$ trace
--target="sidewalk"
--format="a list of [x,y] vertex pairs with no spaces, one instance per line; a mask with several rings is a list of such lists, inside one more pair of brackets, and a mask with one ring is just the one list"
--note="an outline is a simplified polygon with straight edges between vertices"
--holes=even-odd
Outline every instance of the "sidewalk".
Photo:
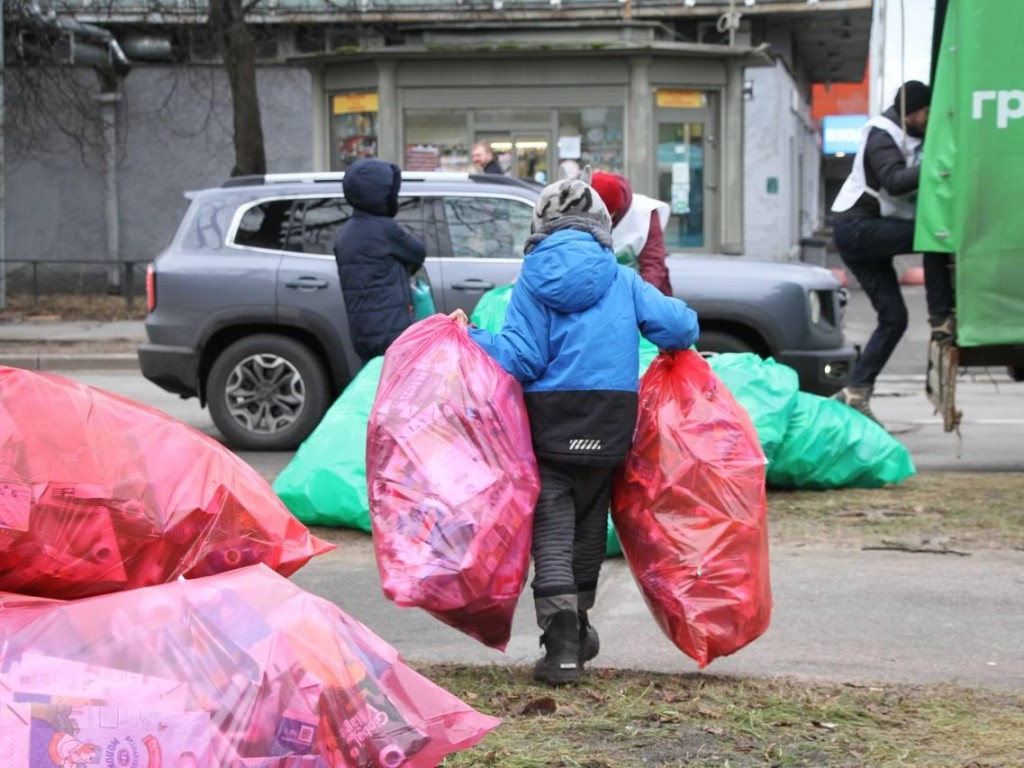
[[35,370],[132,370],[138,368],[138,359],[133,347],[146,340],[143,321],[60,321],[27,319],[0,322],[0,365],[12,366]]

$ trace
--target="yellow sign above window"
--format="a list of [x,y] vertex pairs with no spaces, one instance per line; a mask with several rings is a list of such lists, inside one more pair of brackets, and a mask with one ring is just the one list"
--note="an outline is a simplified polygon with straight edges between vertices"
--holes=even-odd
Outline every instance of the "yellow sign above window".
[[376,92],[359,93],[337,94],[332,97],[332,113],[336,115],[349,113],[370,112],[379,112],[379,98]]
[[690,90],[658,89],[656,93],[656,105],[661,108],[702,108],[706,106],[706,100],[704,91]]

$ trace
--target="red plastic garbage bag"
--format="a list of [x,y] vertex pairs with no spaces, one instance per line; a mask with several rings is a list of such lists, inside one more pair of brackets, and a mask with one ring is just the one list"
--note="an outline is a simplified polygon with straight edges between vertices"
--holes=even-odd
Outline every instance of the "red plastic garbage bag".
[[367,478],[374,546],[385,595],[401,606],[416,606],[491,647],[504,649],[511,635],[512,617],[528,572],[534,507],[539,491],[539,479],[520,385],[469,338],[466,328],[438,314],[413,325],[388,349],[367,433]]
[[306,592],[261,564],[218,575],[68,602],[0,594],[0,764],[7,766],[51,765],[28,757],[74,740],[79,755],[100,754],[104,765],[174,766],[183,753],[191,752],[196,768],[341,768],[434,767],[449,753],[470,747],[501,721],[480,713],[409,668],[393,648],[332,603]]
[[315,537],[285,508],[266,481],[253,469],[214,440],[160,412],[121,397],[61,377],[0,366],[0,590],[63,599],[71,599],[172,581],[180,575],[195,577],[261,562],[288,576],[313,557],[335,547]]
[[699,354],[689,350],[657,357],[641,382],[638,421],[633,447],[614,485],[612,516],[626,559],[647,603],[663,632],[702,668],[719,656],[729,655],[756,639],[767,629],[771,612],[764,454],[750,418]]

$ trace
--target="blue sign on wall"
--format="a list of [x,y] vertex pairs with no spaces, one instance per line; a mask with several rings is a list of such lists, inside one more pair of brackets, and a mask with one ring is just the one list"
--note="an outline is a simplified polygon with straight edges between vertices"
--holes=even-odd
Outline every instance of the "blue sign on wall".
[[823,155],[855,154],[860,144],[861,130],[864,125],[869,119],[869,115],[833,115],[824,117],[822,122],[823,140]]

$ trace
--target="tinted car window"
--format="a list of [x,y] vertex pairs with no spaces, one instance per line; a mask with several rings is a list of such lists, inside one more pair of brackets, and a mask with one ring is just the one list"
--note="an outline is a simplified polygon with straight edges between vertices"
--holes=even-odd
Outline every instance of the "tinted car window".
[[533,207],[521,201],[499,198],[473,197],[447,197],[445,201],[446,218],[454,256],[465,258],[516,258],[522,256],[525,242],[529,234],[533,211]]
[[423,216],[423,202],[421,198],[401,198],[399,202],[399,208],[395,217],[395,221],[422,241],[425,239],[425,232]]
[[[294,220],[285,237],[285,249],[310,254],[333,255],[333,247],[337,231],[352,215],[352,207],[341,198],[318,198],[296,201]],[[422,211],[422,202],[420,198],[402,198],[395,219],[400,225],[422,239],[424,231]]]
[[352,207],[339,198],[328,198],[299,201],[302,211],[302,215],[289,235],[287,249],[314,254],[333,255],[333,247],[336,231],[352,216]]
[[279,250],[286,246],[287,234],[291,228],[291,221],[294,201],[289,199],[267,201],[251,207],[243,214],[234,238],[234,244],[242,246]]

